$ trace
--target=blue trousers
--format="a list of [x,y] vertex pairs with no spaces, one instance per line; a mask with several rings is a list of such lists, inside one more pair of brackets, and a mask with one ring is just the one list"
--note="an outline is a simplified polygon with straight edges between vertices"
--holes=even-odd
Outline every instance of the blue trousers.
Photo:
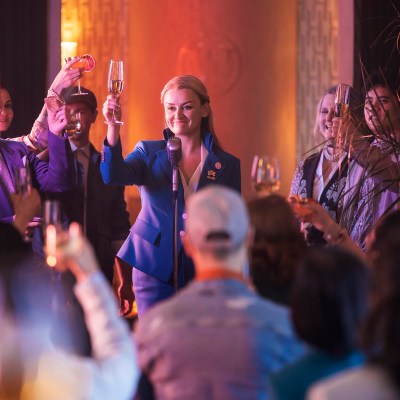
[[[168,298],[175,294],[174,281],[173,276],[171,276],[168,282],[164,282],[135,268],[133,268],[132,276],[135,296],[139,318],[147,310],[155,304]],[[178,287],[179,289],[185,286],[194,276],[194,269],[192,261],[184,253],[180,258],[180,266],[178,272]]]

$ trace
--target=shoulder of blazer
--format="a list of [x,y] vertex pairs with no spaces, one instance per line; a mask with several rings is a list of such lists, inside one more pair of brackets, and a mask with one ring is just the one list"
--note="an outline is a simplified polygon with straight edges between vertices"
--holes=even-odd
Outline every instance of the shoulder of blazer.
[[148,152],[156,152],[160,150],[164,150],[166,148],[166,144],[165,140],[150,140],[146,141],[141,141],[136,144],[135,149],[136,147],[140,147],[142,148]]
[[10,154],[12,154],[16,151],[20,153],[25,155],[28,153],[28,149],[25,144],[22,143],[17,141],[4,139],[0,139],[0,147],[2,151],[2,152],[6,152]]
[[240,162],[240,159],[237,157],[225,151],[218,147],[214,146],[213,151],[213,152],[215,155],[216,156],[222,160],[224,160],[232,162]]

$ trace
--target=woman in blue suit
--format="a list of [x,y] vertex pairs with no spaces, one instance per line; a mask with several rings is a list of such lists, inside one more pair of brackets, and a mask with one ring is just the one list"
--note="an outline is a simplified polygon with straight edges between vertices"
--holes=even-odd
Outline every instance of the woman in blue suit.
[[[182,157],[179,163],[178,210],[178,231],[183,229],[182,217],[184,212],[185,198],[206,185],[216,183],[228,186],[240,192],[241,184],[240,163],[239,159],[223,151],[215,136],[209,98],[206,87],[198,78],[188,75],[174,77],[165,86],[161,93],[161,99],[164,109],[167,128],[163,132],[164,140],[139,142],[131,153],[124,159],[119,135],[120,125],[109,124],[103,150],[104,152],[101,168],[103,179],[107,184],[126,185],[137,184],[141,198],[141,210],[131,230],[129,236],[117,255],[133,268],[132,274],[121,271],[122,281],[119,294],[128,293],[132,286],[132,277],[139,315],[158,301],[168,298],[174,293],[173,280],[173,230],[174,208],[172,189],[172,167],[167,155],[167,140],[175,136],[181,140],[182,148]],[[186,257],[178,237],[179,271],[179,287],[183,287],[194,275],[191,260]],[[108,123],[112,120],[113,111],[118,119],[121,114],[121,108],[117,97],[109,94],[103,108],[103,113]],[[120,298],[122,306],[126,302],[124,298]]]

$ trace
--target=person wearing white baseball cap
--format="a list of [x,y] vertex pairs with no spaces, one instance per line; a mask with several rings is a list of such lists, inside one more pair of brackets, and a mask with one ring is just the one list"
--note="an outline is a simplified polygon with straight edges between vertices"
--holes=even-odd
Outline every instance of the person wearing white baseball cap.
[[[155,398],[162,399],[191,398],[202,399],[253,399],[266,398],[266,378],[275,366],[271,360],[272,346],[279,344],[272,337],[272,324],[280,323],[283,318],[278,306],[264,300],[248,285],[246,274],[247,264],[247,249],[252,237],[246,204],[240,195],[232,189],[218,185],[210,185],[188,196],[185,221],[185,232],[182,236],[183,244],[188,255],[193,258],[196,278],[174,296],[153,306],[140,319],[135,331],[135,338],[137,342],[139,365],[153,386]],[[285,313],[285,321],[290,319]]]

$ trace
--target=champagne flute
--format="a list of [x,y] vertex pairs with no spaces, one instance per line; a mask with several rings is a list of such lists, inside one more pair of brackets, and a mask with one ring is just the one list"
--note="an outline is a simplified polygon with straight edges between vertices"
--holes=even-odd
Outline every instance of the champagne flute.
[[[84,73],[85,72],[89,72],[92,71],[95,66],[95,60],[93,56],[89,54],[84,54],[84,55],[80,57],[79,56],[77,61],[73,64],[72,64],[71,68],[76,69],[82,69]],[[77,80],[77,85],[78,89],[76,93],[70,94],[73,96],[87,95],[89,93],[83,92],[81,90],[80,79]],[[70,62],[73,58],[71,57],[66,57],[64,62]]]
[[[341,83],[337,85],[335,95],[335,107],[334,111],[335,117],[343,117],[348,110],[350,101],[350,94],[351,86],[346,84],[341,84]],[[340,130],[335,141],[330,144],[338,148],[342,148],[343,142],[342,144],[343,139]]]
[[46,262],[48,266],[53,268],[57,265],[56,255],[56,251],[57,235],[62,231],[61,210],[60,202],[56,200],[46,200],[44,203],[44,208],[43,225],[45,241],[45,248]]
[[[108,75],[108,92],[119,96],[123,89],[124,78],[123,77],[123,61],[110,60],[109,70]],[[123,125],[123,122],[116,119],[114,110],[113,109],[112,118],[110,121],[105,121],[106,124],[115,125]]]
[[343,117],[343,116],[347,111],[349,106],[350,98],[350,92],[351,86],[350,86],[346,84],[338,84],[336,88],[335,97],[335,117]]
[[280,189],[280,175],[279,160],[275,157],[255,155],[253,161],[251,173],[251,181],[253,189],[260,197],[266,196]]

